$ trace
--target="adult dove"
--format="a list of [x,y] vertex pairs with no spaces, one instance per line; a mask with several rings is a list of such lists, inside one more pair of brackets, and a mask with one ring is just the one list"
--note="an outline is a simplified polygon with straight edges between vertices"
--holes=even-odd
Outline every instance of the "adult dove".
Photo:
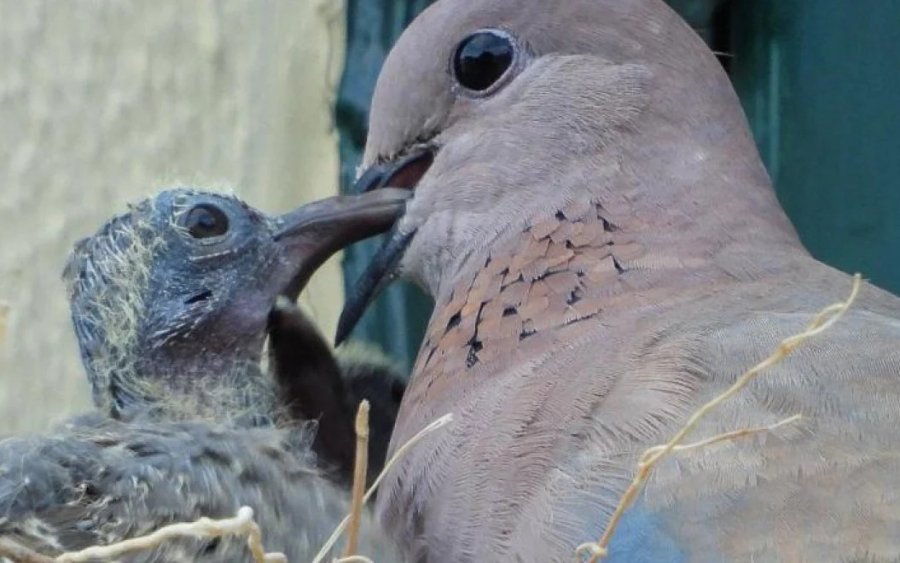
[[[660,0],[440,0],[415,19],[392,49],[377,83],[359,188],[414,187],[414,197],[344,311],[342,336],[376,289],[400,273],[422,284],[437,302],[392,437],[393,450],[439,415],[454,413],[454,426],[423,441],[389,474],[376,505],[382,520],[401,543],[418,548],[422,562],[572,561],[578,545],[599,538],[646,448],[667,441],[694,411],[803,327],[819,309],[846,297],[851,278],[811,258],[779,205],[732,86],[713,54],[686,24]],[[661,466],[612,539],[608,562],[900,560],[900,298],[866,284],[851,313],[706,418],[695,437],[767,425],[801,413],[803,423],[768,434],[678,455]]]

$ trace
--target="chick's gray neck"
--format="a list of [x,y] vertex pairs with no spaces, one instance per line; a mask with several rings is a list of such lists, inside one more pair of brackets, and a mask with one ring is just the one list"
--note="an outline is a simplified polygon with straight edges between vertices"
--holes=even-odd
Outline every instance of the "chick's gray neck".
[[108,377],[110,394],[114,414],[121,418],[147,418],[171,420],[189,420],[256,425],[274,423],[277,416],[273,383],[261,364],[260,354],[251,352],[225,354],[220,351],[198,346],[183,348],[174,346],[164,350],[156,350],[139,356],[133,365],[117,370]]

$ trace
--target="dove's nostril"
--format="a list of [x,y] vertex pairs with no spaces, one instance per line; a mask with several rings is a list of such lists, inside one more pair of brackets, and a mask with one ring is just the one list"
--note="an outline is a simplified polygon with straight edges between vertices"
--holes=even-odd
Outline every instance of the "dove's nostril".
[[204,301],[208,301],[213,295],[212,291],[208,290],[208,289],[196,294],[184,301],[185,305],[190,305],[199,303]]

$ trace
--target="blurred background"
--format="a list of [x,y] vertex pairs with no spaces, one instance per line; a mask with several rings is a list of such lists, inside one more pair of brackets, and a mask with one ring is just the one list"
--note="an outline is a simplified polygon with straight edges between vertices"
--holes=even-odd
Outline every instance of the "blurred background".
[[[126,205],[165,186],[184,183],[235,191],[257,207],[274,213],[335,192],[351,183],[364,144],[369,100],[380,66],[389,48],[406,24],[431,2],[422,0],[159,0],[152,2],[101,0],[0,0],[0,434],[40,428],[88,406],[88,394],[71,331],[60,273],[71,245]],[[900,293],[900,60],[900,3],[875,0],[669,0],[714,48],[732,77],[782,201],[813,254],[846,271],[860,271],[881,286]],[[356,330],[356,337],[378,343],[408,367],[431,309],[427,298],[410,286],[396,285],[382,297]],[[349,249],[317,275],[303,299],[326,334],[332,334],[345,288],[360,274],[377,241]]]
[[[154,2],[102,0],[0,0],[0,300],[9,306],[5,343],[0,344],[0,434],[41,427],[89,405],[89,396],[70,325],[64,287],[59,276],[74,241],[93,233],[108,217],[165,185],[188,184],[233,191],[264,211],[281,212],[309,200],[337,193],[339,162],[332,111],[345,53],[345,13],[341,4],[330,0],[162,0]],[[334,260],[314,281],[305,299],[327,333],[331,333],[342,302],[340,263]]]

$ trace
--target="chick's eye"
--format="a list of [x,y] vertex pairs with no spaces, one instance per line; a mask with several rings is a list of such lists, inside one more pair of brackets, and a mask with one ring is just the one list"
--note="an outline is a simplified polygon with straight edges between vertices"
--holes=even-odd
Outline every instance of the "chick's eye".
[[184,228],[188,231],[191,236],[197,239],[201,239],[215,237],[223,235],[227,233],[229,226],[229,222],[226,214],[220,209],[212,205],[205,204],[194,207],[186,213],[183,223]]
[[511,37],[504,33],[496,30],[483,30],[474,33],[465,38],[458,46],[453,56],[453,72],[458,83],[465,88],[477,92],[483,92],[498,82],[512,65],[515,57],[516,47]]

